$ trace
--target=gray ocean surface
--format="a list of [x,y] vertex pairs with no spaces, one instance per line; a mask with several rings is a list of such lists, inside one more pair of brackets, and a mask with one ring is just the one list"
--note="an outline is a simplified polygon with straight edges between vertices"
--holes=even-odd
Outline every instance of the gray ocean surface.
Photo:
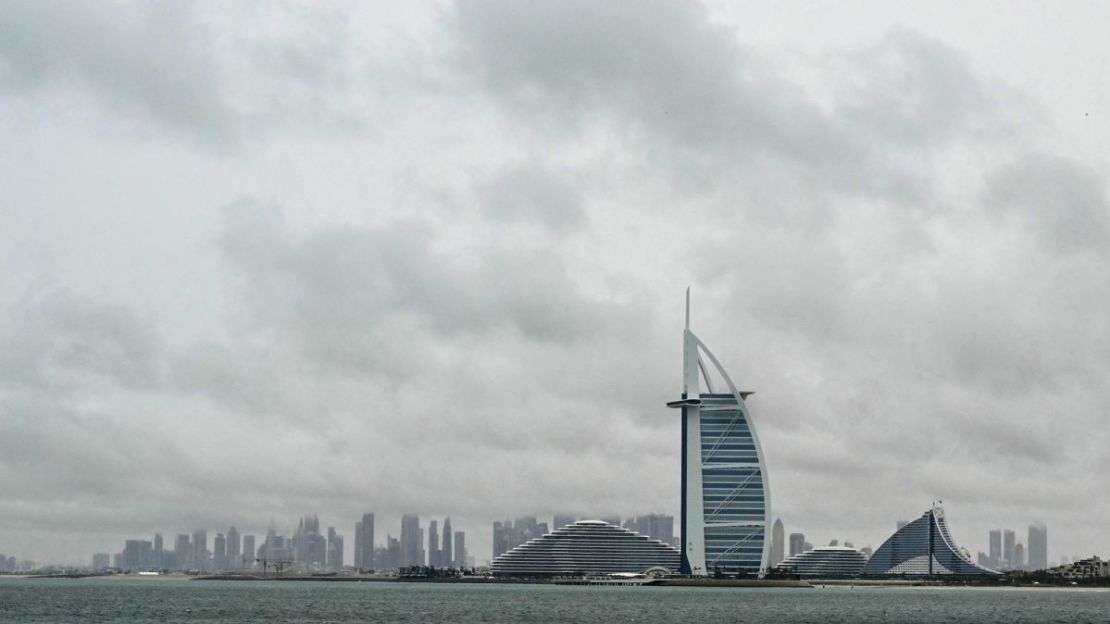
[[568,622],[595,623],[624,622],[771,622],[782,623],[969,622],[1045,623],[1110,622],[1110,591],[1053,589],[870,588],[782,589],[603,587],[405,583],[232,582],[154,579],[25,579],[0,577],[0,622],[27,623],[53,622],[110,623],[128,622],[191,623],[287,622],[294,623],[353,622],[411,622],[434,623],[479,622]]

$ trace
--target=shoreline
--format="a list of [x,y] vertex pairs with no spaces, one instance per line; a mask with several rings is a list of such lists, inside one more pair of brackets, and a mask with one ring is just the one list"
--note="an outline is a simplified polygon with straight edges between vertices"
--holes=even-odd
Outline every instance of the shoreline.
[[1093,585],[1001,583],[995,584],[949,584],[935,581],[896,579],[868,579],[864,580],[838,579],[775,579],[769,580],[747,579],[724,579],[666,578],[634,583],[590,583],[572,579],[513,579],[486,577],[440,578],[422,578],[387,576],[334,575],[330,576],[293,575],[278,577],[266,577],[254,575],[198,575],[170,574],[148,575],[126,574],[69,573],[44,575],[0,575],[0,579],[59,579],[72,580],[95,579],[117,581],[144,581],[157,582],[180,581],[236,582],[276,581],[280,582],[401,583],[485,585],[524,585],[680,587],[750,589],[824,589],[833,590],[878,589],[950,590],[976,591],[989,590],[1046,590],[1086,592],[1110,592],[1110,585]]

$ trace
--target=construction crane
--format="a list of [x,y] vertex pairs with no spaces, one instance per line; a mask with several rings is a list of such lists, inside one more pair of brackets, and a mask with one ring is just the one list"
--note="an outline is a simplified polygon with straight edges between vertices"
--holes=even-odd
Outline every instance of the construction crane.
[[275,570],[275,577],[280,577],[287,566],[291,566],[294,562],[289,560],[270,559],[265,557],[256,558],[255,561],[262,564],[264,577],[268,575],[268,569],[272,566]]

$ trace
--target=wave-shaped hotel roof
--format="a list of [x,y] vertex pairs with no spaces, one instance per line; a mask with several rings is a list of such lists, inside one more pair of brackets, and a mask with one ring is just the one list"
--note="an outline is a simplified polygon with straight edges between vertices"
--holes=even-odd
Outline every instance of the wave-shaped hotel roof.
[[491,567],[494,576],[551,576],[626,573],[641,573],[654,568],[661,568],[668,572],[678,571],[680,563],[680,553],[676,548],[635,532],[598,520],[582,520],[531,540],[504,553],[493,560]]
[[898,530],[874,553],[863,569],[863,575],[892,575],[915,576],[940,575],[986,575],[999,573],[975,564],[967,552],[956,544],[948,529],[943,508],[937,505],[924,513],[921,517]]

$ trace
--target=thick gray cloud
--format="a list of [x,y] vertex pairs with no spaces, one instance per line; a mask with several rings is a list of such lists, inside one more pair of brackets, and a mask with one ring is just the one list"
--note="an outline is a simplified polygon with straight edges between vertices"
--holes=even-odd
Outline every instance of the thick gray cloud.
[[1019,218],[1035,237],[1054,252],[1063,253],[1104,252],[1110,242],[1110,204],[1107,200],[1105,179],[1097,173],[1077,163],[1058,157],[1030,154],[996,172],[988,188],[986,203],[994,208],[1000,219]]
[[231,112],[220,88],[216,62],[211,53],[213,41],[186,4],[134,5],[126,11],[82,3],[45,1],[10,3],[0,24],[0,57],[4,62],[0,84],[11,90],[41,89],[68,83],[88,88],[101,97],[111,116],[128,117],[142,112],[171,126],[191,129],[209,137],[228,133]]
[[666,140],[659,158],[669,158],[665,151],[677,150],[679,159],[699,161],[706,151],[746,160],[765,155],[787,155],[809,162],[823,149],[846,150],[842,157],[850,156],[851,144],[837,139],[832,128],[822,122],[819,110],[789,83],[779,80],[772,70],[734,40],[728,28],[710,23],[707,11],[698,4],[664,1],[641,3],[608,3],[574,2],[542,7],[529,7],[494,1],[459,4],[454,8],[462,63],[497,92],[541,119],[551,114],[572,127],[587,127],[598,121],[598,113],[613,117],[624,132],[657,134]]
[[818,543],[834,537],[877,546],[893,525],[943,498],[962,542],[982,549],[986,529],[1046,520],[1055,555],[1099,552],[1106,533],[1086,520],[1100,509],[1103,387],[1110,369],[1110,318],[1101,265],[1108,224],[1105,168],[1044,139],[1033,103],[978,67],[983,51],[952,46],[943,32],[886,27],[812,55],[760,44],[745,24],[691,2],[521,4],[489,0],[440,6],[264,6],[16,3],[0,20],[0,119],[0,160],[12,180],[0,209],[0,480],[0,552],[79,561],[134,536],[237,525],[253,533],[311,512],[348,533],[360,512],[377,511],[384,536],[403,512],[452,516],[480,561],[488,556],[488,522],[511,514],[677,512],[678,424],[662,404],[677,392],[683,288],[694,284],[694,327],[742,387],[759,391],[750,402],[769,461],[776,514]]
[[585,218],[580,196],[575,188],[575,178],[571,175],[563,176],[540,167],[524,166],[502,172],[486,187],[481,201],[490,219],[509,224],[531,225],[559,230],[580,226]]
[[0,357],[0,377],[7,387],[47,393],[62,392],[79,387],[118,386],[125,389],[138,390],[156,385],[159,377],[158,357],[162,347],[151,323],[126,307],[101,302],[63,292],[52,292],[28,297],[12,306],[0,327],[5,348]]

